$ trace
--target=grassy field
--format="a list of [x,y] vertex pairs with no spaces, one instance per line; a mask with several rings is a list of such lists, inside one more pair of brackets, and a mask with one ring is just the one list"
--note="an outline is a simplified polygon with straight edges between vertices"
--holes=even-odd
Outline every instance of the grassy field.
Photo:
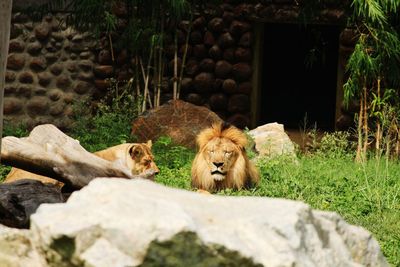
[[[400,163],[396,160],[387,161],[383,158],[376,159],[373,155],[364,163],[355,163],[353,150],[343,135],[334,135],[322,140],[317,149],[303,153],[299,153],[297,162],[287,157],[281,157],[270,159],[261,159],[256,161],[261,173],[261,181],[258,186],[249,190],[242,190],[238,191],[228,190],[217,193],[221,195],[276,197],[302,201],[317,209],[332,211],[339,213],[349,223],[362,226],[371,231],[380,244],[385,256],[393,266],[400,266]],[[153,150],[160,173],[156,178],[157,182],[168,186],[190,190],[190,168],[195,152],[185,148],[172,145],[170,138],[161,138],[153,144]],[[87,127],[85,123],[70,135],[78,139],[84,147],[90,151],[99,150],[109,146],[133,140],[128,134],[120,134],[129,131],[126,120],[116,118],[113,114],[110,118],[102,118],[104,124],[117,123],[111,133],[106,131],[103,124],[96,119],[94,127]],[[5,135],[24,136],[27,132],[18,128],[12,129],[6,128]],[[10,168],[2,166],[0,170],[0,175],[4,176]]]

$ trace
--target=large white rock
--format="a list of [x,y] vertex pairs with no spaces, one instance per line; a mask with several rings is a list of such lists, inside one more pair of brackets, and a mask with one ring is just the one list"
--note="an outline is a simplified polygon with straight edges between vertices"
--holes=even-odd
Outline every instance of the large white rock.
[[284,129],[284,125],[276,123],[271,123],[265,124],[249,131],[249,135],[254,138],[255,144],[255,148],[261,157],[273,157],[282,155],[286,155],[295,156],[295,148],[293,143],[285,132]]
[[[224,266],[333,266],[388,266],[375,239],[365,229],[347,224],[340,216],[331,212],[314,211],[304,203],[280,199],[253,197],[226,197],[200,194],[166,187],[149,181],[116,179],[94,179],[93,181],[79,192],[74,192],[66,204],[43,204],[31,218],[31,232],[39,250],[53,266],[68,266],[69,262],[79,266],[139,266],[148,255],[148,249],[152,249],[152,255],[163,262],[153,266],[184,266],[191,256],[185,255],[170,265],[163,261],[173,258],[180,241],[163,243],[180,235],[190,244],[183,248],[189,253],[197,247],[208,249],[211,259],[204,258],[204,262],[216,259],[238,262],[244,258],[250,258],[254,264],[230,265]],[[167,250],[157,254],[158,247],[167,247]],[[204,263],[196,266],[219,266]],[[184,235],[190,231],[195,235]]]
[[0,224],[0,267],[39,267],[46,266],[45,259],[36,250],[33,245],[30,231],[26,230],[20,230],[7,227]]

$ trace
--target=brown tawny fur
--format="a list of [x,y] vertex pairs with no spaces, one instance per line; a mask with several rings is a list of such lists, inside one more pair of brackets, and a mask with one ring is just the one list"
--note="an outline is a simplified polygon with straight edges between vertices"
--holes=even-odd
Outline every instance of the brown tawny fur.
[[196,140],[199,150],[192,164],[192,186],[195,188],[209,191],[213,191],[228,188],[239,189],[253,185],[258,183],[260,178],[258,170],[255,166],[249,159],[246,153],[245,148],[247,144],[247,137],[242,131],[231,125],[224,123],[215,124],[199,133]]

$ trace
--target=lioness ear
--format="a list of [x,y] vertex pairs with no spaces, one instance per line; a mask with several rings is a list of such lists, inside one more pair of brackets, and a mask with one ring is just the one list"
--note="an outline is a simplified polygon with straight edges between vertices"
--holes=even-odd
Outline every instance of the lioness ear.
[[147,143],[146,143],[149,148],[153,147],[152,146],[152,140],[148,140]]
[[140,152],[136,149],[135,150],[135,146],[133,146],[129,149],[129,153],[132,159],[137,158]]

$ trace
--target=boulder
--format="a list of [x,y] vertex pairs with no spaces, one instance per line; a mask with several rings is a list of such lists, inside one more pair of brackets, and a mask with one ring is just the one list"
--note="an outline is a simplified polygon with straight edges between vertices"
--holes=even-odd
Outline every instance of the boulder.
[[294,145],[287,134],[285,133],[283,124],[273,123],[269,123],[264,125],[263,125],[249,131],[249,134],[254,138],[256,151],[259,153],[259,157],[273,157],[281,155],[289,155],[295,157],[295,149]]
[[52,184],[43,184],[42,182],[35,180],[28,179],[24,180],[20,180],[9,183],[0,184],[0,223],[11,227],[20,228],[29,228],[29,216],[34,213],[41,203],[57,203],[64,202],[64,198],[59,187]]
[[136,119],[135,120],[132,125],[132,131],[131,133],[137,137],[139,142],[150,140],[156,141],[161,136],[169,136],[173,141],[176,144],[191,148],[196,148],[196,143],[195,142],[197,134],[203,129],[209,127],[213,123],[222,121],[216,114],[205,107],[197,106],[181,100],[170,100],[165,104],[157,108],[147,111]]
[[34,249],[30,254],[35,256],[35,249],[41,252],[50,266],[246,266],[329,266],[389,266],[376,241],[366,229],[348,224],[336,213],[313,210],[306,204],[294,201],[261,197],[225,197],[201,194],[167,187],[148,181],[141,180],[103,179],[99,178],[94,180],[86,187],[72,194],[65,204],[42,204],[36,213],[32,215],[29,241],[34,242]]
[[45,267],[49,266],[46,262],[44,257],[34,248],[32,237],[32,233],[27,230],[12,229],[0,224],[0,266],[15,267],[23,267],[27,266],[32,267]]

